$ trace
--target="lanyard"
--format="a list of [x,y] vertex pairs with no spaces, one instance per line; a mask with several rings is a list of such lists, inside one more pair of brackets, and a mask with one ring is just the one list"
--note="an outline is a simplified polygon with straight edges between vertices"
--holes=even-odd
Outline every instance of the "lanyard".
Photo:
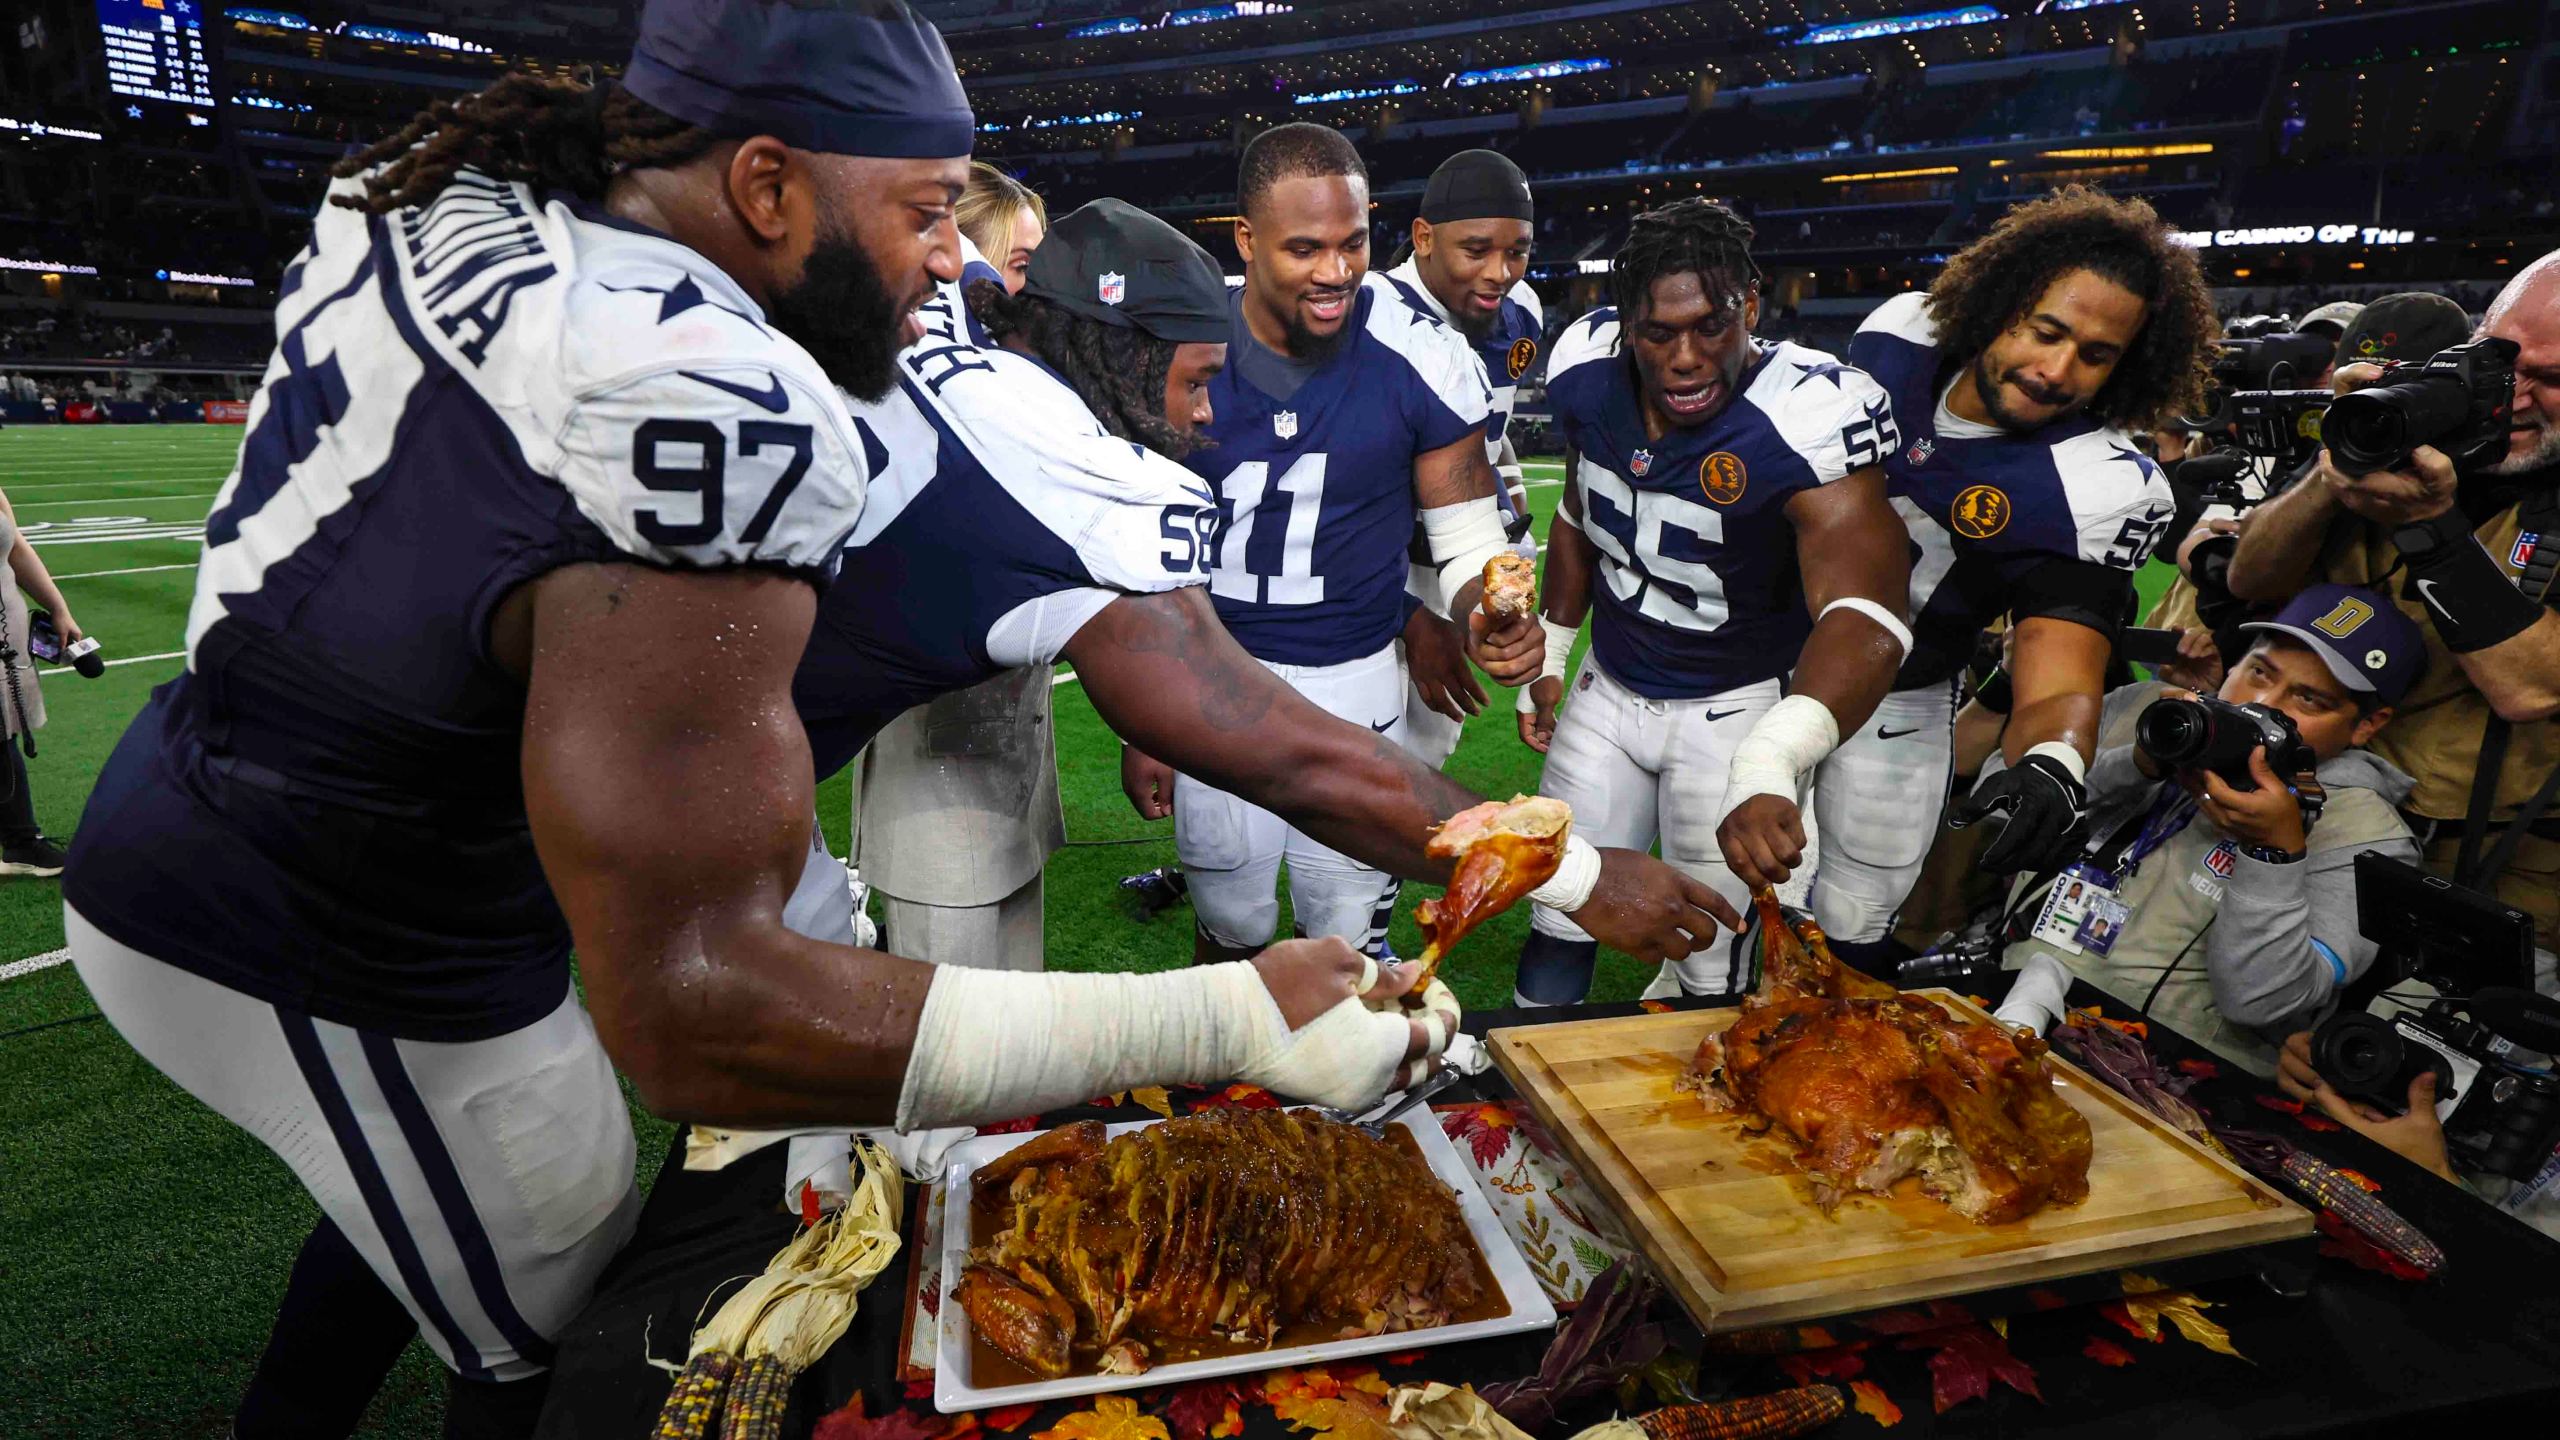
[[2197,800],[2173,782],[2164,782],[2139,832],[2117,862],[2112,879],[2113,883],[2120,884],[2137,873],[2141,861],[2183,830],[2197,812]]

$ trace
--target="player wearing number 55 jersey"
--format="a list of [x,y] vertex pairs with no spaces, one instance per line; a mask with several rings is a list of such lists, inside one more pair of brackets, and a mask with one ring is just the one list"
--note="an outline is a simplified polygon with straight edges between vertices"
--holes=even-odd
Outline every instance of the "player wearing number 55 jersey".
[[1812,909],[1845,956],[1855,961],[1884,939],[1932,844],[1951,766],[1955,678],[1983,627],[2005,613],[2015,625],[2014,700],[2002,743],[2009,767],[1957,807],[1957,824],[1996,810],[2010,817],[1982,863],[2000,871],[2042,863],[2078,819],[2110,647],[2133,602],[2132,574],[2144,563],[2173,509],[2168,485],[2130,436],[2196,402],[2215,325],[2195,260],[2147,205],[2074,188],[2018,207],[1949,263],[1931,292],[1898,296],[1876,309],[1852,340],[1849,356],[1891,391],[1903,441],[1886,458],[1894,497],[1916,547],[1911,590],[1915,649],[1873,722],[1842,743],[1816,783],[1821,850]]
[[[1690,199],[1638,217],[1611,270],[1614,301],[1566,329],[1550,362],[1548,394],[1567,446],[1568,484],[1550,539],[1544,609],[1546,672],[1520,699],[1522,738],[1547,755],[1540,791],[1567,800],[1594,841],[1640,848],[1659,842],[1664,860],[1741,901],[1747,889],[1785,878],[1806,844],[1798,808],[1803,777],[1884,693],[1909,641],[1898,607],[1907,579],[1904,536],[1886,500],[1879,456],[1895,442],[1893,407],[1871,378],[1817,350],[1753,339],[1759,305],[1749,226],[1720,205]],[[1588,992],[1595,943],[1564,915],[1540,907],[1520,962],[1518,997],[1527,1004],[1573,1003]],[[1733,994],[1749,987],[1752,967],[1738,940],[1677,962],[1673,978],[1689,994]],[[1559,721],[1565,662],[1587,611],[1593,646]]]
[[[1433,609],[1470,616],[1471,646],[1488,672],[1516,683],[1534,669],[1536,628],[1523,617],[1496,630],[1477,610],[1483,562],[1505,546],[1483,436],[1490,400],[1483,368],[1463,337],[1383,287],[1366,286],[1368,205],[1365,169],[1347,139],[1323,126],[1288,124],[1262,133],[1241,158],[1236,243],[1247,270],[1234,296],[1229,362],[1211,389],[1210,443],[1186,460],[1213,488],[1222,511],[1209,587],[1221,620],[1245,649],[1330,713],[1401,741],[1406,687],[1394,644],[1403,628],[1407,545],[1420,515],[1441,572]],[[1392,893],[1384,875],[1292,829],[1273,812],[1187,776],[1173,788],[1177,845],[1199,922],[1199,955],[1251,953],[1269,941],[1277,924],[1277,869],[1286,858],[1299,930],[1379,948]]]

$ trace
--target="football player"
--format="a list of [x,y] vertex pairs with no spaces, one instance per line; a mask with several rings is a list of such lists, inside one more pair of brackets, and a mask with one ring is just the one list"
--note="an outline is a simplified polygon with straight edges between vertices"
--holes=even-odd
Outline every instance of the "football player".
[[278,1153],[322,1208],[235,1426],[240,1437],[348,1433],[414,1327],[450,1368],[449,1435],[528,1431],[556,1335],[634,1224],[634,1147],[616,1064],[660,1114],[729,1125],[950,1124],[1031,1113],[1126,1084],[1249,1074],[1282,1091],[1365,1104],[1431,1051],[1432,1027],[1365,1008],[1357,992],[1409,989],[1413,977],[1323,940],[1170,976],[1018,976],[931,966],[802,938],[780,922],[809,850],[812,775],[788,691],[823,580],[858,515],[875,448],[837,394],[884,395],[915,306],[958,271],[951,219],[975,125],[939,35],[894,4],[650,0],[624,80],[606,88],[522,75],[432,110],[346,163],[280,291],[279,336],[237,465],[210,514],[183,675],[154,693],[97,781],[66,877],[68,946],[101,1011],[147,1061]]
[[[1911,640],[1898,606],[1908,586],[1907,543],[1886,497],[1880,458],[1896,436],[1890,400],[1868,376],[1818,350],[1755,339],[1759,278],[1748,224],[1722,205],[1690,198],[1637,217],[1609,275],[1612,302],[1567,328],[1549,365],[1548,396],[1567,446],[1567,488],[1550,533],[1542,621],[1547,634],[1543,673],[1519,698],[1521,737],[1547,755],[1540,792],[1571,803],[1580,829],[1604,844],[1661,848],[1663,859],[1740,903],[1750,888],[1781,882],[1802,859],[1801,783],[1844,733],[1859,726],[1885,691]],[[1593,937],[1564,914],[1540,906],[1519,962],[1518,1002],[1551,1006],[1585,998],[1597,953]],[[1668,964],[1666,977],[1689,995],[1733,996],[1752,986],[1752,963],[1739,937]],[[1568,657],[1587,613],[1593,643],[1559,720]]]
[[1845,960],[1880,966],[1884,941],[1934,839],[1951,769],[1956,678],[1984,625],[2005,612],[2014,622],[2013,704],[2002,742],[2008,767],[1955,807],[1955,824],[2004,812],[2008,827],[1982,856],[1985,867],[2007,873],[2047,861],[2078,818],[2111,644],[2134,603],[2133,578],[2170,520],[2174,503],[2165,479],[2130,437],[2197,402],[2217,327],[2197,262],[2147,204],[2075,187],[2014,208],[1986,235],[1951,260],[1930,292],[1899,295],[1877,308],[1852,339],[1848,355],[1890,391],[1901,435],[1884,462],[1916,550],[1910,598],[1916,644],[1890,695],[1824,764],[1814,789],[1821,840],[1811,908]]
[[[1067,660],[1101,717],[1134,746],[1278,815],[1326,845],[1397,875],[1445,883],[1449,863],[1423,854],[1433,824],[1479,799],[1367,727],[1332,717],[1242,650],[1220,622],[1207,591],[1219,510],[1203,482],[1172,459],[1197,452],[1213,411],[1209,390],[1231,352],[1228,287],[1209,255],[1170,226],[1117,200],[1098,200],[1059,220],[1015,298],[985,284],[965,294],[992,346],[970,346],[950,285],[920,313],[928,338],[900,356],[900,393],[853,412],[888,458],[820,614],[793,690],[822,776],[842,765],[893,715],[1005,668]],[[1674,955],[1738,918],[1717,898],[1641,853],[1608,853],[1578,914],[1637,954]],[[840,868],[816,853],[792,923],[822,937],[845,938],[853,923]]]
[[[1542,303],[1524,278],[1532,246],[1534,205],[1526,177],[1507,156],[1478,148],[1450,156],[1430,176],[1411,233],[1411,255],[1376,279],[1401,300],[1460,332],[1477,353],[1493,400],[1484,435],[1499,485],[1496,495],[1510,546],[1525,557],[1536,556],[1522,468],[1507,431],[1519,384],[1535,365],[1543,334]],[[1486,695],[1465,662],[1464,635],[1457,625],[1429,610],[1437,580],[1426,537],[1415,536],[1406,592],[1422,604],[1408,621],[1404,649],[1410,683],[1405,715],[1405,744],[1429,764],[1444,765],[1459,744],[1465,717],[1481,709]]]
[[[1461,335],[1385,290],[1367,285],[1369,205],[1365,166],[1348,140],[1326,126],[1289,123],[1257,135],[1241,157],[1235,242],[1246,272],[1234,295],[1229,362],[1212,383],[1209,442],[1185,461],[1213,487],[1219,509],[1209,586],[1218,614],[1237,641],[1321,709],[1402,743],[1406,687],[1395,643],[1403,630],[1407,544],[1419,519],[1437,571],[1430,608],[1467,624],[1472,658],[1499,682],[1517,685],[1536,670],[1538,630],[1525,616],[1496,626],[1478,610],[1484,562],[1507,546],[1483,438],[1491,400],[1483,369]],[[1286,858],[1297,929],[1382,951],[1394,893],[1382,873],[1295,829],[1267,808],[1191,777],[1169,785],[1179,853],[1199,925],[1195,954],[1203,961],[1253,953],[1270,940],[1277,924],[1276,874]],[[1144,814],[1168,789],[1169,768],[1133,745],[1123,777]]]

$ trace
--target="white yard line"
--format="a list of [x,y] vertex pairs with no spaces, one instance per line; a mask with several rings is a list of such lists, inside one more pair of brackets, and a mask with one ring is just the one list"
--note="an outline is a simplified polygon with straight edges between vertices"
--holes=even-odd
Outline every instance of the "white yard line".
[[199,562],[185,562],[181,563],[54,575],[53,579],[57,581],[117,576],[144,573],[153,573],[177,570],[196,569]]
[[122,506],[139,506],[181,502],[207,503],[213,499],[217,491],[206,490],[140,497],[112,496],[15,503],[12,508],[19,510],[84,507],[95,509]]
[[4,981],[57,966],[68,961],[71,955],[66,947],[0,965],[0,981]]
[[114,659],[103,662],[108,668],[145,663],[181,658],[187,653],[183,650]]

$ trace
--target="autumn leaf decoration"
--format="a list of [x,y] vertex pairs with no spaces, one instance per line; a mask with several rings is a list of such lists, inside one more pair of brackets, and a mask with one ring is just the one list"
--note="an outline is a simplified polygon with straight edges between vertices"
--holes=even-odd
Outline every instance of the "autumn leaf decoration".
[[1480,1104],[1447,1113],[1443,1117],[1444,1131],[1451,1140],[1464,1143],[1479,1169],[1489,1169],[1507,1153],[1513,1142],[1516,1123],[1509,1111],[1498,1104]]
[[1172,1392],[1161,1411],[1171,1429],[1173,1440],[1226,1440],[1241,1433],[1243,1426],[1241,1408],[1247,1398],[1241,1381],[1221,1378],[1185,1384]]
[[1049,1429],[1034,1433],[1033,1440],[1172,1440],[1163,1420],[1141,1413],[1136,1401],[1125,1396],[1105,1395],[1097,1397],[1094,1409],[1067,1414]]

